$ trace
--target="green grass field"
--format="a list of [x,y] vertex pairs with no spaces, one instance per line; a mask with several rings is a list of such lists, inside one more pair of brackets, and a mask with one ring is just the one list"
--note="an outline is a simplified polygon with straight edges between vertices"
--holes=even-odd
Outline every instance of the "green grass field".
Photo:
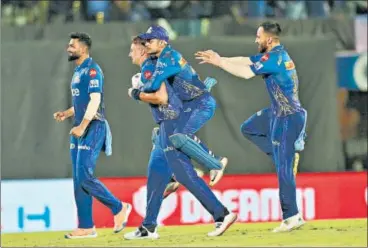
[[[93,239],[75,240],[67,240],[63,238],[64,232],[31,233],[9,234],[1,234],[1,247],[7,247],[12,246],[19,247],[30,246],[35,247],[39,246],[44,247],[59,246],[81,247],[85,246],[90,247],[96,246],[101,247],[128,246],[126,247],[141,246],[160,247],[165,246],[170,247],[207,246],[205,247],[254,246],[302,246],[306,247],[311,246],[344,246],[367,247],[367,219],[352,219],[350,220],[340,220],[310,221],[300,229],[287,233],[272,233],[271,230],[280,223],[235,224],[222,236],[214,238],[207,237],[205,234],[213,229],[213,225],[174,226],[162,227],[159,229],[160,239],[156,240],[142,240],[128,241],[123,239],[122,234],[113,234],[111,229],[99,229],[97,238]],[[135,228],[127,228],[123,233],[133,230]]]

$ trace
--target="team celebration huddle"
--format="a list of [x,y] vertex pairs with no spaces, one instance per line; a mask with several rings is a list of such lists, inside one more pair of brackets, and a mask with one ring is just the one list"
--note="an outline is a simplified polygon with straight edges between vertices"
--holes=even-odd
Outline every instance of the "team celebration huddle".
[[[230,211],[216,196],[210,188],[220,182],[227,167],[231,165],[231,158],[213,152],[209,144],[205,144],[197,135],[201,128],[211,120],[215,113],[217,105],[211,90],[218,83],[224,84],[228,82],[219,82],[210,75],[198,75],[196,71],[178,51],[170,45],[168,32],[162,26],[150,26],[146,32],[138,35],[132,39],[129,56],[133,64],[138,66],[140,72],[132,76],[131,86],[126,95],[134,101],[148,103],[153,119],[156,124],[152,131],[152,149],[148,162],[146,215],[141,224],[134,232],[123,233],[124,239],[159,239],[157,220],[163,200],[180,187],[185,187],[213,217],[214,229],[206,235],[212,237],[223,235],[237,220],[237,213]],[[244,121],[240,128],[243,136],[255,145],[271,159],[277,172],[282,219],[281,225],[274,228],[272,232],[286,232],[299,228],[305,223],[297,207],[296,182],[299,154],[304,148],[307,113],[300,103],[298,95],[299,83],[295,65],[280,41],[281,28],[279,24],[274,22],[264,22],[258,28],[255,40],[259,54],[247,57],[224,57],[212,50],[198,51],[193,55],[199,64],[211,64],[214,70],[221,69],[237,77],[248,79],[258,76],[263,76],[272,106],[259,111]],[[92,41],[88,33],[71,33],[67,51],[69,61],[75,62],[76,66],[71,82],[72,108],[54,113],[54,120],[61,122],[69,118],[74,118],[73,127],[70,131],[70,156],[73,168],[74,194],[78,219],[78,228],[64,236],[68,239],[93,238],[97,236],[92,213],[92,205],[93,197],[110,209],[114,217],[113,233],[121,233],[129,221],[132,205],[117,198],[93,175],[100,152],[104,152],[108,156],[112,155],[112,133],[105,115],[104,94],[104,75],[98,64],[90,56]],[[209,171],[209,182],[204,181],[201,177]],[[196,168],[193,162],[200,165]]]

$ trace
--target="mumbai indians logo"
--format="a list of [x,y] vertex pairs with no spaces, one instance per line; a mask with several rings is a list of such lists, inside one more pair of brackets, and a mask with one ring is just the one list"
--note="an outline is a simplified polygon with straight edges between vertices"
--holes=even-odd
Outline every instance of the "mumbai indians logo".
[[146,33],[152,33],[152,27],[150,27],[147,31]]

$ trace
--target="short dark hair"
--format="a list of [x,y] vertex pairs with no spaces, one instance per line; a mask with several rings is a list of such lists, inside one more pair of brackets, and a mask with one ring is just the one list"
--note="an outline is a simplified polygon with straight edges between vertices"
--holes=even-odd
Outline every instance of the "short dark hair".
[[132,41],[133,44],[139,44],[145,46],[146,40],[143,39],[138,36],[137,36],[133,38]]
[[77,39],[88,47],[89,51],[91,49],[92,45],[92,40],[89,34],[88,34],[84,32],[73,32],[70,34],[70,38],[73,39]]
[[265,32],[275,36],[279,36],[280,35],[282,31],[280,26],[277,22],[273,22],[267,21],[265,22],[264,22],[258,27],[263,27],[263,28]]

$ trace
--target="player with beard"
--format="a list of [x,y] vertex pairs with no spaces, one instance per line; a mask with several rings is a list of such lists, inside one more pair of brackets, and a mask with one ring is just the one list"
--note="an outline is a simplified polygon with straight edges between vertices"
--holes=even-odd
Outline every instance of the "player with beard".
[[105,117],[104,94],[104,78],[102,70],[99,66],[89,55],[92,43],[90,36],[85,33],[72,33],[70,36],[70,41],[67,49],[69,61],[74,61],[76,65],[71,83],[71,90],[73,106],[67,110],[54,113],[54,119],[60,123],[70,117],[74,117],[73,127],[70,132],[70,151],[73,173],[74,193],[77,210],[78,220],[78,228],[64,237],[69,239],[92,238],[97,237],[97,233],[94,227],[92,212],[92,197],[94,197],[103,204],[109,208],[114,216],[114,233],[120,232],[125,227],[132,208],[129,203],[123,203],[112,194],[94,175],[97,160],[101,151],[105,151],[106,155],[110,156],[112,152],[111,145],[112,138],[108,122]]
[[287,52],[281,44],[279,37],[281,30],[279,23],[265,22],[259,26],[255,42],[257,43],[260,54],[249,57],[236,57],[226,58],[211,50],[198,52],[195,54],[197,59],[201,60],[201,64],[205,63],[212,64],[238,77],[249,79],[257,75],[262,75],[265,81],[267,89],[271,99],[271,107],[261,110],[252,116],[242,124],[241,129],[244,136],[256,145],[265,153],[271,157],[276,168],[278,177],[280,202],[283,215],[283,220],[280,226],[274,229],[274,232],[281,232],[293,230],[301,226],[305,223],[302,217],[299,213],[296,198],[296,186],[295,179],[299,158],[298,151],[302,151],[304,147],[305,131],[307,116],[306,110],[302,108],[298,95],[299,82],[295,65]]

